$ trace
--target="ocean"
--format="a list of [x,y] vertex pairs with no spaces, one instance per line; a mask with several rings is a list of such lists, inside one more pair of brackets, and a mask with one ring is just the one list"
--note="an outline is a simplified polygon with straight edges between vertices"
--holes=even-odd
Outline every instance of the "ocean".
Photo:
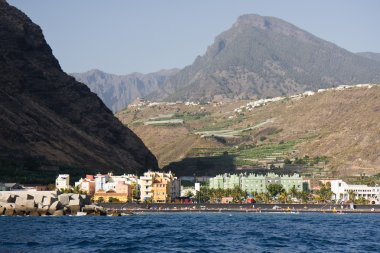
[[66,216],[62,217],[0,217],[0,252],[171,252],[325,252],[380,252],[380,214],[340,214],[306,213],[297,214],[287,213],[142,213],[136,215],[117,217],[93,217],[89,216],[75,217]]

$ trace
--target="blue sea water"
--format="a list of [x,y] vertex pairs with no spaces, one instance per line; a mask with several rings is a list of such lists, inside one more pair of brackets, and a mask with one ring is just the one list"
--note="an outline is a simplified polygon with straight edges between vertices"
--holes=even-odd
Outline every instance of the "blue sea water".
[[343,214],[345,215],[314,213],[301,214],[277,213],[146,213],[129,216],[115,217],[68,217],[0,217],[0,252],[172,252],[380,252],[380,214]]

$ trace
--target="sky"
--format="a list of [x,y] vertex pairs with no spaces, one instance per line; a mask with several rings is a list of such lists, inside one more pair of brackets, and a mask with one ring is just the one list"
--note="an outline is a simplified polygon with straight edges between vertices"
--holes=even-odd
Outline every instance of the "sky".
[[69,73],[86,71],[96,69],[115,74],[126,74],[134,72],[147,73],[154,72],[162,69],[181,68],[192,63],[198,55],[203,55],[216,36],[231,27],[240,15],[252,13],[264,16],[271,16],[283,19],[321,38],[334,43],[352,52],[372,51],[380,53],[380,14],[380,1],[376,0],[286,0],[152,0],[8,0],[10,4],[20,9],[42,28],[45,37],[64,71]]

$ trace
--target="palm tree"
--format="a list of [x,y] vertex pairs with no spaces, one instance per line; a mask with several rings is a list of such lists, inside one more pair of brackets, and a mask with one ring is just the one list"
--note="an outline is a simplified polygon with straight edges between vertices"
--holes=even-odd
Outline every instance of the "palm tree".
[[289,194],[290,193],[292,198],[297,197],[299,193],[294,184],[293,187],[289,190]]
[[269,203],[269,202],[271,198],[271,194],[267,192],[265,193],[261,193],[264,203]]
[[281,203],[286,203],[287,202],[288,194],[286,191],[282,191],[280,194],[279,199]]
[[303,203],[307,203],[309,199],[309,193],[308,193],[304,191],[303,191],[299,193],[299,196],[302,202]]
[[356,194],[353,190],[349,190],[348,193],[350,203],[351,201],[353,204],[356,198]]

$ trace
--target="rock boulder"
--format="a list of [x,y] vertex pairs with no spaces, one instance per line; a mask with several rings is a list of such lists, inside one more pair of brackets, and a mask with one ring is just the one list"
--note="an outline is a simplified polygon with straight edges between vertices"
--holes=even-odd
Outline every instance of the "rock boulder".
[[69,205],[70,199],[70,194],[62,194],[58,196],[58,200],[62,203],[62,205],[66,206]]

